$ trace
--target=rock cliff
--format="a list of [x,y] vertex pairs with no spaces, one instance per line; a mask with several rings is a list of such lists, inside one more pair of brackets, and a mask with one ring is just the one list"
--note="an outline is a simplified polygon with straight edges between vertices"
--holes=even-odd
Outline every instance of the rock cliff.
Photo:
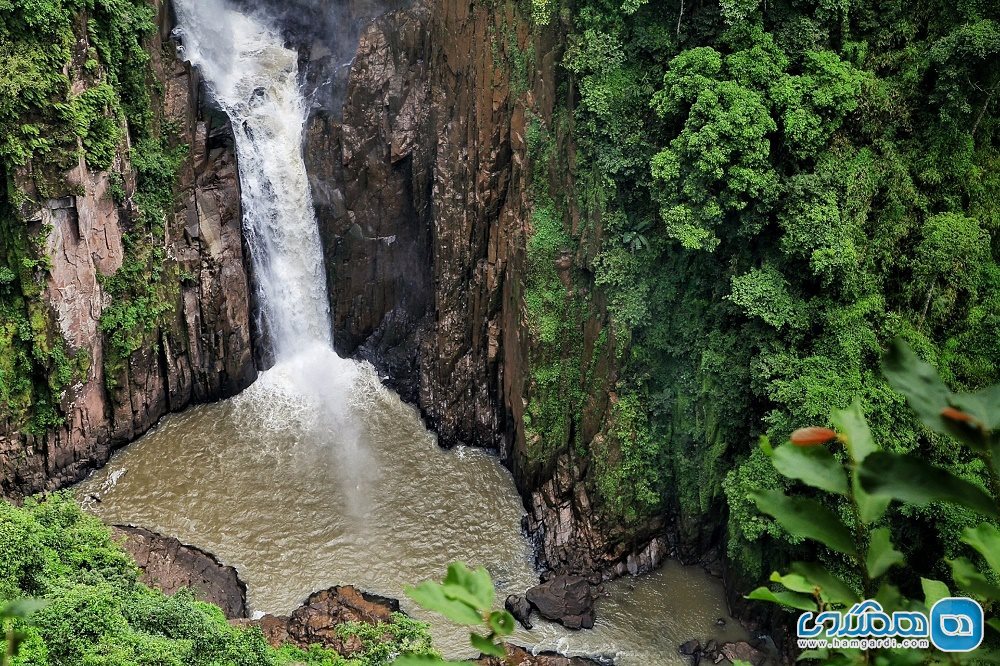
[[[593,287],[589,266],[592,241],[540,261],[529,256],[540,191],[557,192],[564,204],[557,224],[574,237],[600,237],[600,220],[582,220],[572,192],[574,150],[567,129],[573,87],[559,66],[563,41],[560,27],[531,30],[514,3],[463,3],[452,0],[422,0],[415,5],[380,16],[364,29],[347,79],[344,105],[317,109],[310,120],[305,153],[324,241],[337,350],[373,362],[406,400],[416,403],[445,446],[463,444],[496,448],[512,470],[531,513],[527,527],[539,537],[542,561],[555,571],[599,577],[650,569],[668,553],[661,520],[623,527],[606,520],[593,496],[592,451],[598,443],[607,447],[616,364],[601,295]],[[547,342],[531,309],[533,270],[556,286],[546,297],[558,305],[582,303],[583,314],[554,342]],[[530,427],[531,411],[555,411],[556,428],[540,421]],[[313,60],[311,76],[318,81],[334,77],[321,60]],[[538,149],[540,133],[551,143],[547,154]]]
[[248,278],[243,255],[238,179],[235,159],[225,125],[202,106],[196,74],[176,57],[175,46],[169,39],[171,20],[169,8],[157,1],[159,32],[151,37],[149,47],[155,81],[150,86],[153,110],[159,122],[176,133],[176,142],[189,146],[175,191],[175,208],[168,213],[163,238],[148,240],[166,255],[160,288],[167,303],[141,348],[115,364],[109,362],[111,344],[100,323],[112,300],[104,282],[121,268],[126,254],[122,243],[138,214],[133,198],[136,187],[135,172],[128,160],[127,136],[112,170],[93,172],[82,162],[63,177],[59,192],[40,186],[30,164],[12,178],[24,202],[19,212],[22,231],[41,245],[47,266],[33,313],[79,362],[80,373],[60,394],[57,411],[62,421],[39,435],[10,413],[0,417],[1,493],[15,496],[66,485],[107,460],[113,450],[147,431],[162,415],[193,403],[232,395],[250,383],[255,375],[251,351]]

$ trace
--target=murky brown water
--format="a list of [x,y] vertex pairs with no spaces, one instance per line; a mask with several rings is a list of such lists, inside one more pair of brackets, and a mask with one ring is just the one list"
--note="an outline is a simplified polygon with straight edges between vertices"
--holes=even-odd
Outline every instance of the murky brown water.
[[[437,646],[450,657],[468,657],[467,630],[450,626],[413,608],[402,595],[403,585],[441,576],[449,562],[459,560],[488,567],[498,585],[498,604],[509,592],[521,593],[538,581],[520,525],[523,509],[509,474],[494,457],[475,449],[441,450],[415,411],[379,385],[369,369],[316,350],[270,371],[238,398],[167,417],[155,430],[114,457],[110,464],[77,487],[78,496],[99,495],[101,502],[85,501],[88,508],[108,522],[131,523],[154,529],[215,553],[221,560],[236,567],[247,582],[252,609],[284,614],[300,604],[310,592],[336,584],[353,584],[375,593],[401,598],[405,609],[431,623]],[[713,621],[726,614],[721,585],[699,569],[670,563],[659,572],[646,577],[616,581],[597,607],[597,626],[591,631],[573,632],[539,621],[531,632],[519,630],[515,642],[577,654],[605,654],[628,666],[682,663],[676,645],[693,637],[720,636]],[[731,639],[743,637],[730,620]]]

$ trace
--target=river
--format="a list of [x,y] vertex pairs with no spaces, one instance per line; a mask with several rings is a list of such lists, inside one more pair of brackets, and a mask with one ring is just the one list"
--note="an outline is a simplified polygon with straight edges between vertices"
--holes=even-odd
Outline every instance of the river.
[[[500,601],[509,593],[521,593],[538,582],[529,544],[519,529],[523,508],[511,477],[495,457],[477,450],[442,451],[415,411],[384,388],[370,366],[339,358],[332,349],[321,247],[301,147],[308,106],[300,91],[296,53],[261,19],[241,13],[223,0],[175,0],[183,56],[200,70],[211,95],[232,121],[240,172],[244,232],[253,267],[259,310],[256,315],[270,345],[275,364],[238,397],[165,418],[153,431],[115,456],[110,464],[77,487],[88,508],[108,522],[139,524],[208,550],[238,569],[248,585],[250,605],[257,611],[288,613],[313,591],[337,584],[353,584],[377,594],[401,598],[404,585],[442,576],[449,561],[487,566],[496,581]],[[721,631],[714,622],[726,613],[721,584],[700,570],[671,564],[651,576],[612,583],[597,608],[597,627],[574,633],[544,622],[514,635],[515,642],[575,654],[609,655],[624,666],[682,663],[676,646],[692,637],[743,638],[733,620]],[[467,630],[439,622],[403,601],[405,609],[430,622],[437,646],[449,657],[470,656]]]

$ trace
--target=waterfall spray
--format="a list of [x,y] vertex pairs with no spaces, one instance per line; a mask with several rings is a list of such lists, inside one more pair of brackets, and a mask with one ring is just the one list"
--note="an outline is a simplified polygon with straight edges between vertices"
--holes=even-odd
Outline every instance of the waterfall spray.
[[243,228],[257,285],[259,316],[273,349],[275,365],[261,374],[256,383],[233,401],[254,427],[287,433],[305,452],[321,441],[332,445],[337,464],[333,472],[355,511],[362,515],[367,504],[363,493],[377,473],[372,454],[360,434],[367,410],[374,408],[382,388],[371,366],[338,357],[332,347],[331,326],[322,251],[302,150],[308,106],[299,85],[297,52],[286,48],[280,35],[262,19],[241,13],[225,0],[175,0],[183,56],[199,69],[210,93],[232,122],[238,160],[243,208]]
[[244,229],[258,286],[259,314],[274,351],[277,363],[315,345],[331,346],[330,320],[322,253],[305,165],[301,151],[308,106],[299,88],[297,53],[285,47],[279,34],[256,18],[241,13],[222,0],[177,0],[176,5],[183,56],[200,70],[214,99],[228,115],[232,123],[238,157],[244,214]]

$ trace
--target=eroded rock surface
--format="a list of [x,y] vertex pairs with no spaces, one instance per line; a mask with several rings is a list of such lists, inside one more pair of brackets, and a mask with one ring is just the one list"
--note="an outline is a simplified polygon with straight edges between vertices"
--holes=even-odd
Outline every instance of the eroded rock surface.
[[190,404],[229,396],[246,387],[255,377],[251,346],[249,283],[243,255],[239,187],[235,157],[224,120],[202,109],[197,78],[189,66],[179,60],[168,37],[171,25],[167,6],[157,1],[160,29],[149,45],[155,77],[163,89],[153,86],[153,104],[163,106],[165,119],[179,129],[180,140],[191,147],[180,174],[174,211],[167,221],[163,251],[175,285],[167,296],[170,308],[144,346],[119,364],[108,365],[110,342],[100,328],[101,317],[111,302],[101,280],[120,268],[124,259],[123,237],[137,211],[132,199],[136,179],[130,165],[121,157],[114,169],[125,201],[119,205],[113,198],[112,173],[89,171],[83,161],[65,176],[67,196],[47,200],[40,196],[29,169],[14,177],[17,185],[36,205],[26,205],[20,212],[31,233],[49,229],[45,242],[51,265],[44,288],[44,300],[58,332],[66,342],[69,357],[86,360],[83,379],[65,389],[58,406],[66,421],[39,436],[22,430],[5,414],[0,416],[0,494],[16,496],[67,485],[82,478],[88,470],[105,462],[113,449],[140,436],[167,412],[180,410]]
[[233,567],[224,565],[213,555],[195,547],[183,544],[175,538],[162,535],[143,528],[128,526],[113,526],[112,532],[115,539],[135,560],[142,572],[141,582],[171,595],[182,588],[189,588],[198,600],[218,605],[228,619],[243,618],[247,617],[246,587]]
[[[379,17],[363,30],[348,79],[344,108],[318,110],[309,121],[305,154],[324,244],[337,351],[371,361],[408,402],[415,403],[446,447],[460,444],[498,448],[533,513],[528,528],[541,537],[541,563],[557,572],[605,577],[653,568],[667,550],[662,543],[648,544],[663,533],[662,520],[624,529],[593,514],[587,460],[556,465],[559,455],[590,448],[608,427],[609,398],[616,376],[613,341],[603,349],[597,341],[609,335],[603,297],[596,295],[578,333],[584,357],[592,359],[591,399],[581,408],[580,428],[559,441],[537,441],[526,433],[524,411],[538,391],[535,366],[560,358],[537,359],[524,297],[529,273],[526,252],[535,204],[532,189],[537,178],[572,179],[574,149],[565,135],[554,134],[554,147],[569,163],[534,169],[527,139],[541,125],[553,129],[559,125],[556,103],[563,43],[559,25],[533,31],[514,3],[464,3],[453,0],[418,0],[414,6]],[[587,279],[590,245],[555,262],[568,298]],[[578,232],[584,223],[570,196],[564,225]],[[565,467],[573,472],[556,481],[555,475]]]
[[258,626],[273,646],[291,643],[306,649],[314,643],[332,649],[348,659],[363,647],[356,637],[342,638],[337,631],[337,626],[347,622],[360,622],[369,624],[386,623],[391,621],[393,613],[399,610],[399,601],[363,592],[352,586],[337,586],[310,594],[303,604],[288,616],[266,615],[259,620],[245,621],[239,624]]

